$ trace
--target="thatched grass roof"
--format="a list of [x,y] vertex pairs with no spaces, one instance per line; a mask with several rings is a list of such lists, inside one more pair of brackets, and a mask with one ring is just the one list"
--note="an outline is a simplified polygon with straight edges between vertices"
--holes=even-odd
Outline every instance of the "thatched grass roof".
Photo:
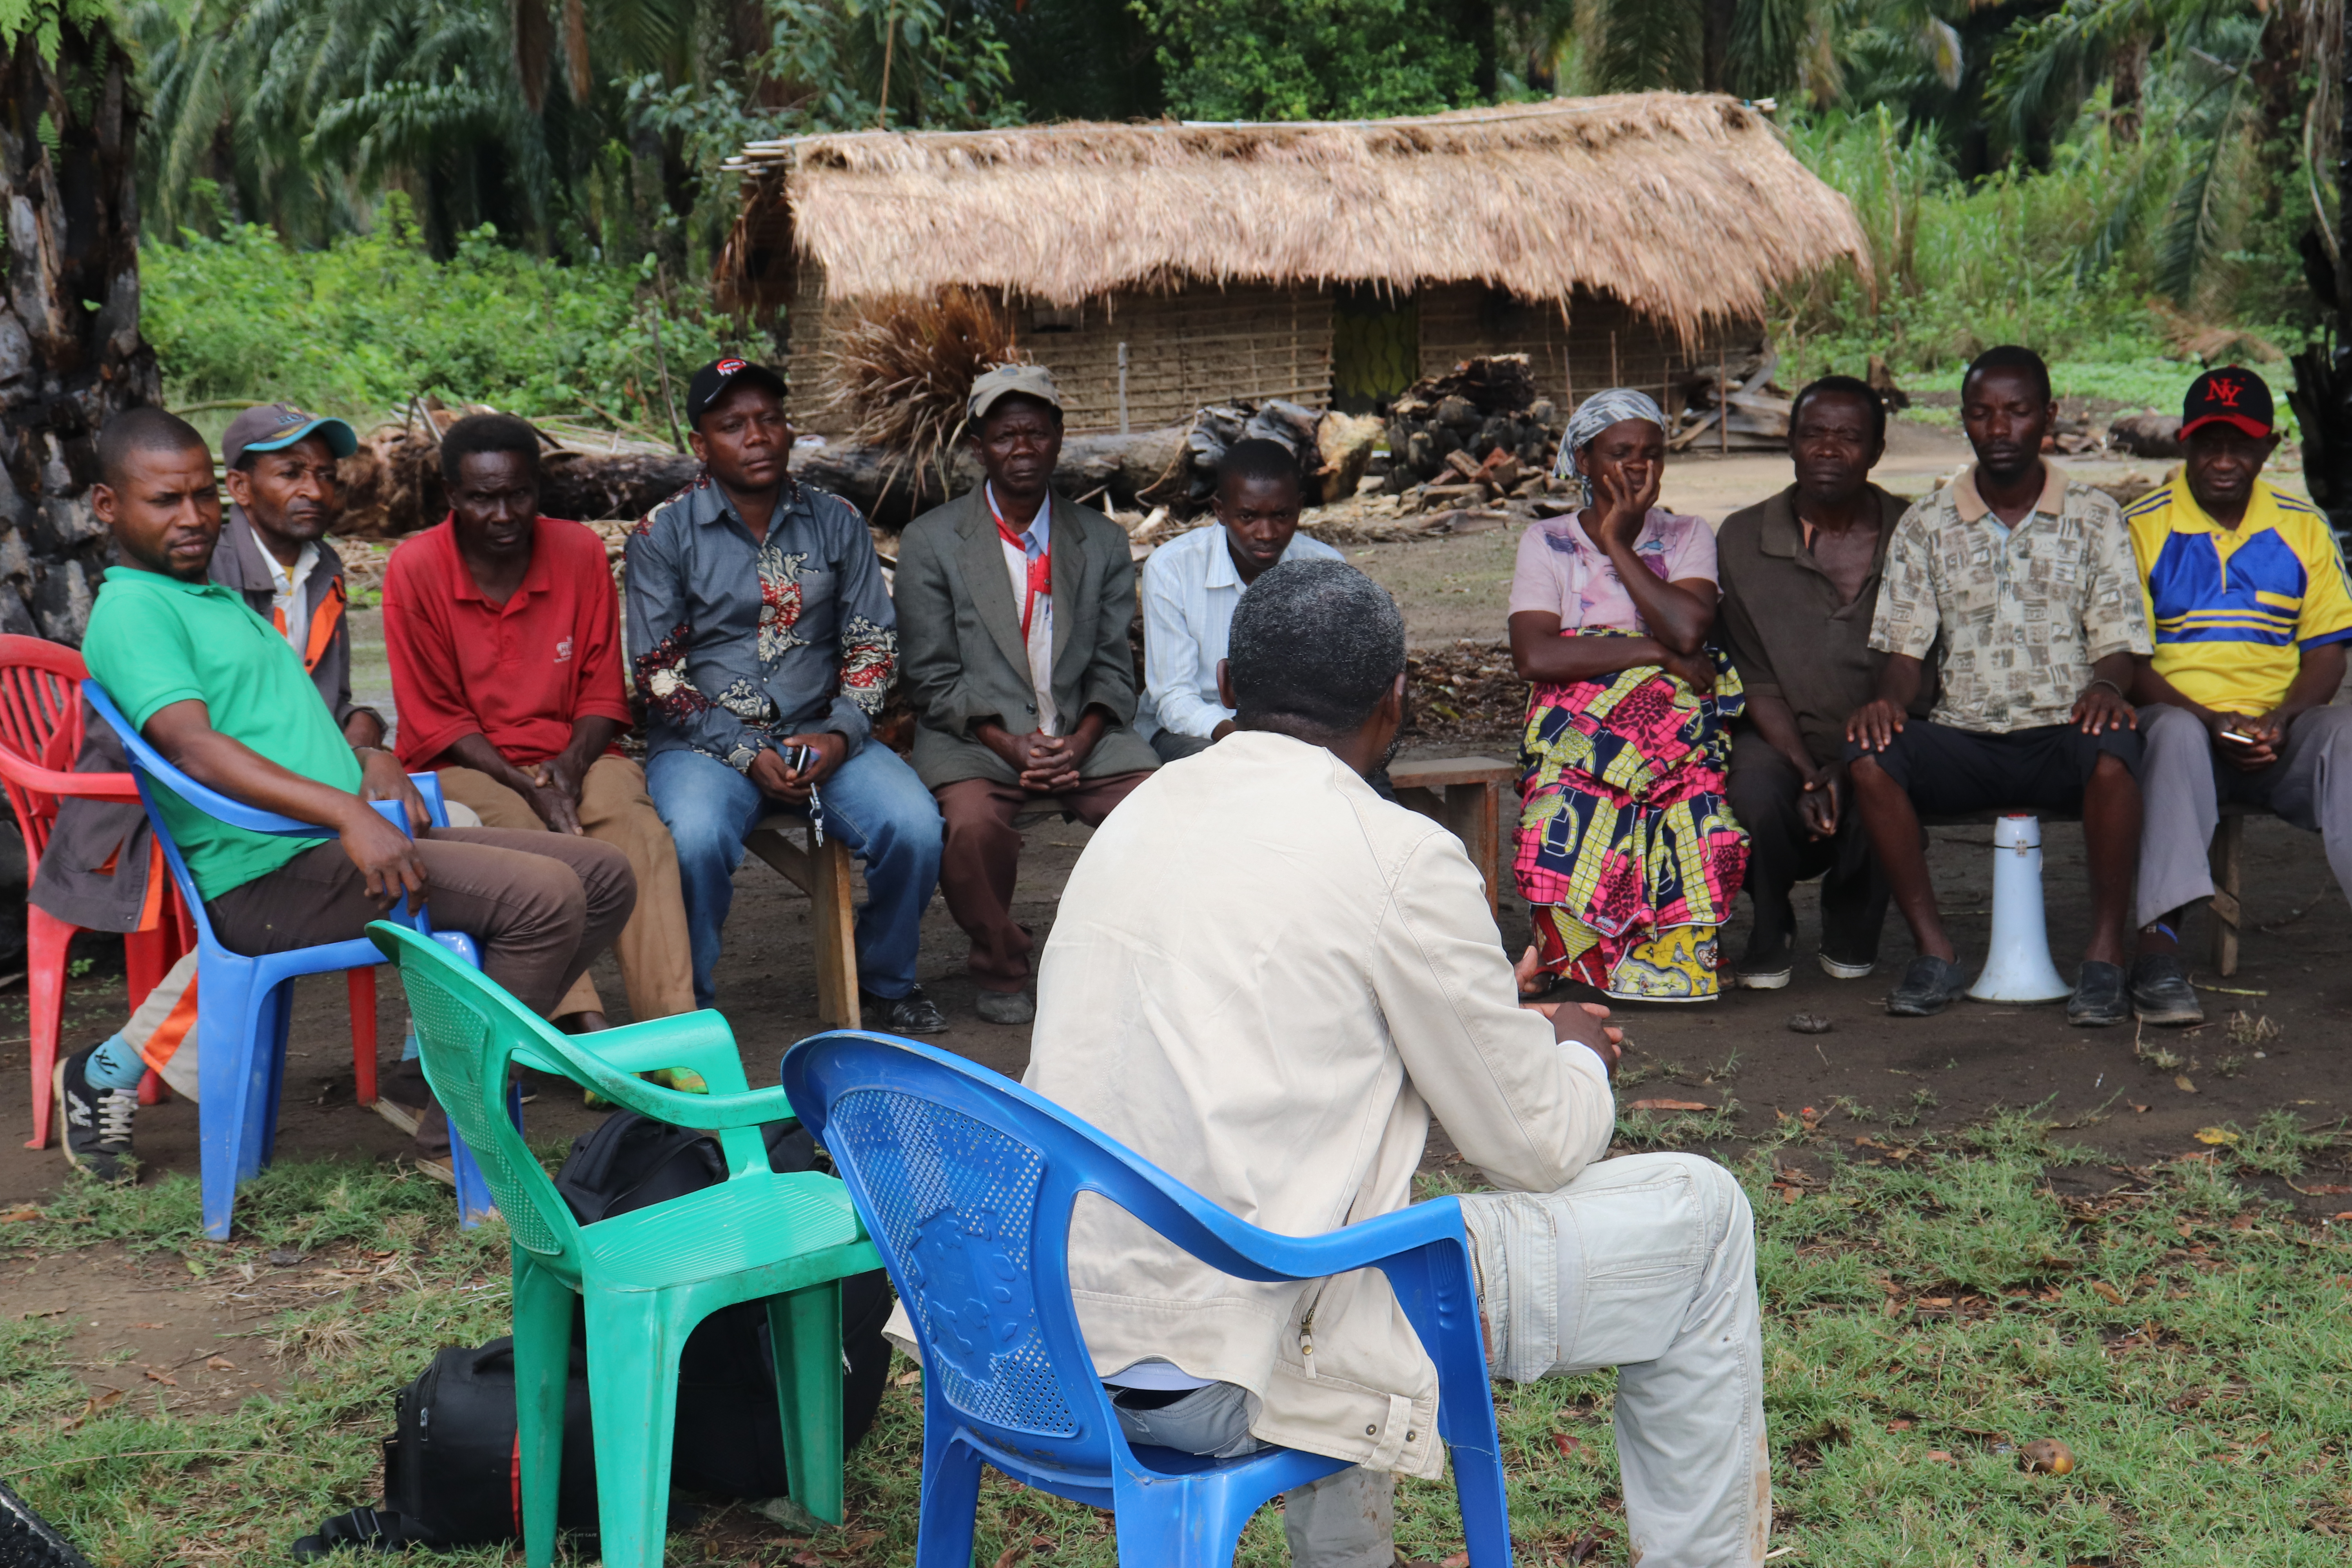
[[1567,300],[1578,288],[1606,292],[1690,335],[1706,321],[1758,317],[1773,288],[1843,258],[1867,268],[1864,240],[1844,199],[1802,167],[1760,114],[1727,97],[1647,92],[1375,121],[1275,124],[1077,123],[971,132],[851,132],[751,144],[731,165],[746,174],[744,211],[719,266],[720,287],[743,304],[776,304],[788,290],[789,255],[822,263],[827,295],[839,300],[928,294],[954,284],[988,286],[1064,307],[1116,290],[1240,282],[1384,285],[1403,290],[1423,282],[1479,281],[1526,299]]

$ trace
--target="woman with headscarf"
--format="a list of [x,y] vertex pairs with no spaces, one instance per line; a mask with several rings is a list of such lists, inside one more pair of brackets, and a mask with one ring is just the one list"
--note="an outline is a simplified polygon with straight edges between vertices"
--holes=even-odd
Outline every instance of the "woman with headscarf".
[[1561,468],[1581,479],[1587,502],[1578,513],[1532,524],[1521,538],[1508,609],[1513,661],[1532,688],[1523,742],[1522,813],[1515,865],[1519,889],[1531,905],[1536,942],[1522,984],[1541,986],[1545,976],[1585,983],[1616,998],[1696,1002],[1719,994],[1717,931],[1742,881],[1748,842],[1723,799],[1729,720],[1742,706],[1736,672],[1706,642],[1717,611],[1715,539],[1706,521],[1658,508],[1666,430],[1659,407],[1643,393],[1620,387],[1590,398],[1573,412],[1561,445]]

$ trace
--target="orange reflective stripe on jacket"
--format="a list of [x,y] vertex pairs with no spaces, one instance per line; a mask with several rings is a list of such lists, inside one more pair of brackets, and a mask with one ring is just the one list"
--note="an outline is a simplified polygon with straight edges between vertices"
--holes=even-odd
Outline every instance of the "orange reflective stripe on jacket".
[[[331,580],[328,593],[314,610],[303,656],[306,671],[313,671],[323,656],[345,614],[348,596],[342,579],[339,576]],[[272,621],[276,630],[283,637],[287,630],[283,610],[273,608]]]

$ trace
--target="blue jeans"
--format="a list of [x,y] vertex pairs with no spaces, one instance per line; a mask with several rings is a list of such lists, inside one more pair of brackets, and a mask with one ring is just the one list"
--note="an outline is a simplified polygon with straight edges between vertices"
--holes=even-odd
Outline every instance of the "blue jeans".
[[[868,897],[858,911],[855,932],[861,987],[883,998],[901,998],[914,987],[921,917],[937,886],[943,832],[936,803],[911,768],[887,746],[870,742],[817,787],[824,833],[845,843],[865,867]],[[715,994],[713,973],[733,894],[732,874],[744,858],[744,836],[764,816],[792,808],[764,795],[751,780],[726,763],[687,749],[656,752],[646,763],[647,790],[676,844],[691,949],[694,994],[698,1006],[711,1006]]]

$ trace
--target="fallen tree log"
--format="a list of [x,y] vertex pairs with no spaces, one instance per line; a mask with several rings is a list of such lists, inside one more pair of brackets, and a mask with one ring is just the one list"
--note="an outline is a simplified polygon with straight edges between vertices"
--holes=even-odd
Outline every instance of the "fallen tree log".
[[[982,469],[968,445],[959,447],[943,489],[937,468],[926,468],[919,476],[890,448],[832,443],[795,447],[791,469],[800,479],[848,499],[877,526],[895,531],[919,513],[979,485]],[[1136,496],[1174,468],[1182,456],[1188,426],[1171,426],[1123,436],[1114,433],[1079,433],[1066,437],[1055,471],[1055,487],[1064,496],[1099,507],[1135,505]]]
[[[389,426],[370,434],[343,467],[347,510],[338,534],[393,539],[439,522],[448,510],[436,439],[423,428]],[[692,456],[638,449],[603,453],[565,445],[542,452],[542,513],[584,521],[638,517],[693,480],[701,466]],[[982,470],[968,447],[961,449],[949,475],[950,491],[941,491],[936,468],[917,477],[887,448],[830,444],[794,447],[790,466],[796,478],[847,499],[877,525],[895,531],[918,513],[979,484]],[[1096,505],[1132,505],[1135,496],[1170,470],[1182,454],[1184,426],[1130,434],[1074,434],[1066,439],[1055,479],[1060,493]]]
[[[385,426],[364,438],[358,452],[342,465],[347,510],[337,532],[356,537],[394,538],[438,523],[449,510],[437,440],[426,430]],[[542,452],[541,509],[544,515],[582,520],[638,516],[692,480],[701,467],[692,456],[639,450],[602,453],[561,446]]]

